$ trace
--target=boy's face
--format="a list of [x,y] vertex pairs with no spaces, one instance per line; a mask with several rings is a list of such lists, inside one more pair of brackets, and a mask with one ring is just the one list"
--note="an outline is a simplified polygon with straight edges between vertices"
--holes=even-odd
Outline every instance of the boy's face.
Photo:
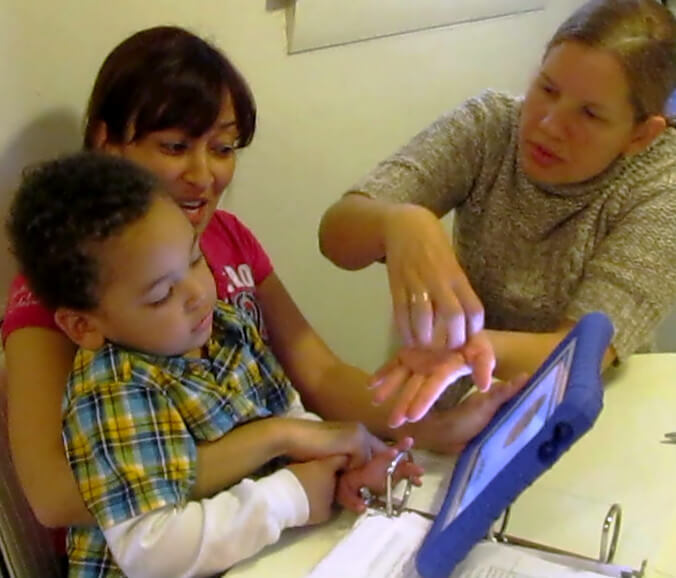
[[145,352],[161,355],[180,355],[200,347],[210,338],[212,324],[212,314],[216,299],[215,283],[199,248],[197,235],[187,218],[176,204],[167,197],[156,196],[147,214],[120,234],[107,240],[97,250],[99,255],[101,288],[98,308],[88,314],[90,321],[102,336],[115,343]]

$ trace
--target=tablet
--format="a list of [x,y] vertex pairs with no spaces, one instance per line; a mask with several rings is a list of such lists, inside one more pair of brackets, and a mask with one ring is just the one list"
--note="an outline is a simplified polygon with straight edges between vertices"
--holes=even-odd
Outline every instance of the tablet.
[[423,578],[446,578],[477,542],[486,537],[492,524],[515,499],[524,490],[555,462],[578,439],[591,428],[602,408],[603,386],[600,373],[603,356],[612,339],[613,329],[610,320],[603,313],[592,313],[583,317],[534,374],[521,392],[500,409],[482,432],[468,444],[457,461],[444,503],[416,558],[417,570]]

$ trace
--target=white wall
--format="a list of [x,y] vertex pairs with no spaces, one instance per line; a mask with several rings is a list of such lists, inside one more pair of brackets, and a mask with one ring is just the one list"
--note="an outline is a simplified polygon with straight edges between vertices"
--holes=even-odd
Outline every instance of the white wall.
[[[559,21],[583,0],[551,0],[544,12],[403,35],[291,56],[287,55],[283,1],[266,0],[201,0],[194,2],[163,0],[99,0],[46,2],[42,0],[0,0],[0,75],[3,87],[0,98],[0,209],[5,205],[23,164],[78,146],[81,115],[95,74],[104,56],[118,41],[139,28],[162,23],[180,24],[210,38],[230,54],[252,84],[260,110],[259,130],[251,147],[241,154],[236,178],[224,203],[254,229],[269,252],[280,275],[307,316],[335,350],[354,363],[372,369],[383,357],[390,343],[389,301],[386,276],[381,266],[357,273],[339,271],[321,257],[317,249],[316,228],[323,210],[354,180],[446,109],[487,86],[521,92],[539,58],[542,46]],[[3,294],[9,277],[8,261],[3,253],[0,284]]]

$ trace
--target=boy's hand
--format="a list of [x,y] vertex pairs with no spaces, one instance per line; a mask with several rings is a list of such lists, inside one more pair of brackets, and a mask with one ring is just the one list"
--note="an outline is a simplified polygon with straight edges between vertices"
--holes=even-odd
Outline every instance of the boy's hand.
[[375,373],[371,381],[371,387],[376,390],[373,401],[380,403],[398,392],[398,400],[391,413],[389,423],[390,427],[398,427],[407,422],[416,422],[424,416],[446,388],[455,383],[460,377],[471,374],[479,391],[486,391],[490,388],[495,359],[492,346],[484,331],[471,336],[463,346],[454,350],[442,348],[402,348],[394,358]]
[[[340,505],[353,512],[360,513],[365,510],[366,505],[359,491],[361,487],[366,487],[375,494],[382,495],[386,490],[387,470],[391,462],[399,451],[407,451],[413,446],[413,439],[409,437],[401,439],[397,444],[374,456],[372,460],[361,468],[348,471],[343,473],[339,476],[336,500]],[[402,460],[395,469],[393,481],[395,484],[405,478],[411,479],[416,486],[421,485],[421,477],[424,472],[422,467],[410,461]]]
[[370,460],[373,455],[386,450],[388,446],[382,441],[370,433],[362,424],[355,422],[349,422],[313,421],[301,419],[289,419],[287,425],[290,429],[285,454],[294,461],[304,462],[334,455],[347,455],[349,459],[346,467],[350,469],[361,466]]
[[328,520],[332,511],[336,486],[337,472],[347,465],[347,456],[333,456],[322,459],[301,463],[292,464],[286,467],[298,478],[304,489],[308,499],[310,514],[307,524],[316,524]]

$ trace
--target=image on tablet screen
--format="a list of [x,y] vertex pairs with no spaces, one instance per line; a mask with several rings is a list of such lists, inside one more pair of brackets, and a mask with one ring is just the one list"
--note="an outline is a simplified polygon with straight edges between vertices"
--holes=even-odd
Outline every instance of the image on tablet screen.
[[448,524],[471,504],[505,466],[513,459],[515,455],[535,437],[563,398],[576,341],[572,341],[550,365],[546,371],[521,394],[520,400],[484,435],[483,440],[474,450],[461,484],[454,504],[449,510],[446,522]]

